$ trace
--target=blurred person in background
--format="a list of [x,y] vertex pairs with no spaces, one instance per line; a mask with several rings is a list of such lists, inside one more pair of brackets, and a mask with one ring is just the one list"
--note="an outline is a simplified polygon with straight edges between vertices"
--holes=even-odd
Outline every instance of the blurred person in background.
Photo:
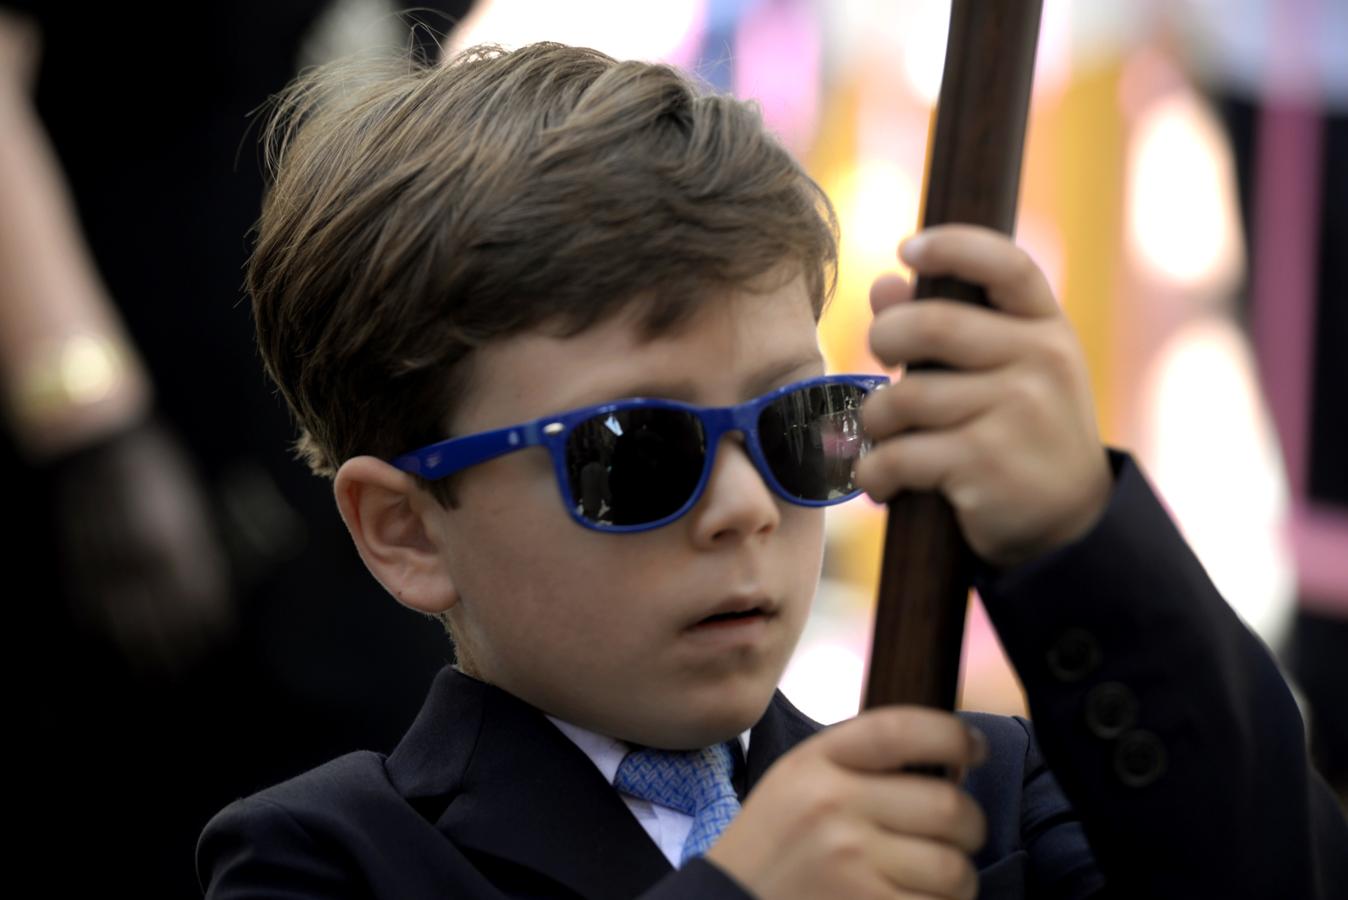
[[68,894],[118,886],[145,896],[193,896],[192,851],[199,828],[220,804],[345,749],[391,747],[448,650],[437,625],[378,601],[334,513],[327,486],[306,476],[287,456],[293,427],[258,370],[241,282],[250,229],[260,209],[262,182],[248,116],[303,65],[369,45],[417,43],[424,54],[439,53],[433,34],[449,29],[469,3],[442,2],[416,19],[363,0],[83,7],[6,0],[0,7],[0,384],[5,421],[0,456],[20,523],[7,547],[9,604],[26,647],[11,671],[19,705],[17,738],[26,758],[18,797],[23,838],[16,859],[47,890]]

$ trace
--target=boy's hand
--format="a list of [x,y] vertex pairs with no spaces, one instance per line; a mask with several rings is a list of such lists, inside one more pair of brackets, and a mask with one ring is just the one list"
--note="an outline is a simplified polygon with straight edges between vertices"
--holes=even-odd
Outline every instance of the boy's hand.
[[901,490],[938,490],[946,496],[972,549],[988,563],[1009,567],[1055,549],[1084,534],[1101,515],[1109,497],[1111,479],[1107,459],[1098,434],[1083,353],[1041,270],[1007,238],[990,230],[962,224],[933,227],[901,246],[901,256],[919,275],[949,275],[985,287],[993,309],[936,299],[909,304],[911,287],[896,275],[881,276],[871,287],[871,302],[876,315],[869,337],[873,353],[887,366],[934,362],[944,369],[909,372],[894,385],[871,395],[863,411],[864,424],[875,444],[857,467],[857,483],[874,498],[886,501]]
[[736,818],[707,856],[761,900],[830,897],[865,898],[974,898],[978,884],[969,856],[983,845],[986,827],[983,813],[967,793],[948,780],[901,772],[906,765],[940,764],[958,770],[980,764],[986,755],[986,740],[952,714],[913,707],[893,707],[869,712],[814,736],[780,759],[757,786]]

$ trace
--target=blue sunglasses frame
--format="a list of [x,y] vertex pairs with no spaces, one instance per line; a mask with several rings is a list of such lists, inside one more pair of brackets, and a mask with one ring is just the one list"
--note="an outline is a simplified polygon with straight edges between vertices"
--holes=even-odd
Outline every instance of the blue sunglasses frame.
[[[550,453],[563,504],[573,519],[586,528],[609,533],[639,532],[661,527],[685,515],[700,499],[708,483],[721,437],[735,430],[745,435],[745,444],[752,463],[773,493],[793,504],[810,507],[830,506],[856,497],[861,491],[822,500],[806,500],[789,493],[773,474],[759,443],[757,423],[763,409],[787,394],[816,386],[845,385],[859,388],[866,395],[890,382],[887,376],[846,374],[821,376],[792,383],[735,406],[708,407],[655,398],[631,398],[578,408],[504,428],[444,440],[397,457],[390,464],[401,470],[429,480],[437,480],[498,457],[531,447],[544,446]],[[707,448],[700,477],[688,500],[672,513],[652,522],[611,526],[585,517],[574,507],[566,457],[568,440],[573,427],[596,417],[636,409],[666,409],[689,413],[702,424]]]

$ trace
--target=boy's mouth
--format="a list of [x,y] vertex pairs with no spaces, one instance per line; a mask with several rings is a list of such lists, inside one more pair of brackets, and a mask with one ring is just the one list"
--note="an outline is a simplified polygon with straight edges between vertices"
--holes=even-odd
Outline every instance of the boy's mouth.
[[767,614],[763,609],[756,607],[751,609],[713,614],[704,618],[697,623],[698,626],[749,619],[766,616]]
[[741,596],[728,599],[714,607],[710,613],[690,624],[690,629],[725,627],[771,618],[775,611],[770,601],[760,597]]

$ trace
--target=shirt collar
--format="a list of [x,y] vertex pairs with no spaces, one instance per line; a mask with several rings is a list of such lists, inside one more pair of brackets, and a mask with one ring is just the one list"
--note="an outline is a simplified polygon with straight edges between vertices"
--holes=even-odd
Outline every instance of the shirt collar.
[[[595,765],[610,784],[614,783],[619,765],[631,749],[630,745],[622,741],[595,733],[549,715],[548,720],[580,749]],[[746,730],[737,737],[744,757],[747,758],[749,745],[750,731]]]

